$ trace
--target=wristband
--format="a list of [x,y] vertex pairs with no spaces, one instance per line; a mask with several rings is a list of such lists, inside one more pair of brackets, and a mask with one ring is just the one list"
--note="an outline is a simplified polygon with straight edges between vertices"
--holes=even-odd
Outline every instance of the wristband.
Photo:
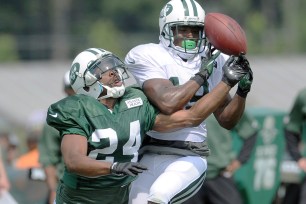
[[236,94],[243,98],[246,98],[249,91],[246,91],[242,90],[238,85],[238,88],[236,92]]
[[117,164],[117,162],[115,162],[111,165],[110,170],[111,174],[119,174],[115,171],[117,170],[114,170],[114,168]]
[[235,86],[237,84],[235,82],[231,82],[229,79],[224,76],[222,77],[222,81],[231,87]]
[[194,80],[196,82],[201,86],[203,85],[206,80],[206,77],[200,73],[196,73],[194,77],[190,78],[190,80]]

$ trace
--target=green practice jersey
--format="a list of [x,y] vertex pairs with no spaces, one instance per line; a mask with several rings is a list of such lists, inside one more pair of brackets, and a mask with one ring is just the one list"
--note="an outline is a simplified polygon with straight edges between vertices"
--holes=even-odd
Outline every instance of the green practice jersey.
[[[97,100],[92,97],[79,94],[67,97],[50,106],[48,110],[47,120],[48,124],[59,130],[61,136],[69,134],[77,134],[86,137],[88,142],[88,157],[98,160],[113,162],[138,162],[138,150],[144,138],[145,132],[151,129],[154,124],[155,119],[158,112],[148,101],[144,94],[136,88],[128,87],[123,96],[119,98],[113,110],[111,111]],[[74,189],[101,189],[107,187],[117,187],[129,184],[136,177],[128,176],[106,175],[94,178],[90,178],[78,175],[70,172],[65,169],[63,180],[64,184]]]

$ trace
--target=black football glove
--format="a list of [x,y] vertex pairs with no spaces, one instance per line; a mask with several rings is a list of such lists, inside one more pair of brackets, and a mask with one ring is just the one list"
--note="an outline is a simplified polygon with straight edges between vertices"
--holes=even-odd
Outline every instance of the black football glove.
[[137,173],[141,173],[145,170],[148,170],[146,169],[148,168],[139,163],[135,162],[128,162],[120,163],[117,162],[113,163],[110,170],[112,174],[121,175],[125,175],[136,176],[139,174]]
[[211,48],[211,44],[209,42],[208,47],[208,48],[206,51],[206,56],[202,58],[201,63],[201,67],[198,73],[195,74],[195,77],[191,78],[196,81],[197,81],[198,84],[201,85],[205,83],[212,73],[213,71],[214,63],[215,59],[219,56],[221,52],[219,51],[213,52],[217,49],[214,48]]
[[251,69],[250,69],[248,73],[239,81],[237,91],[236,93],[243,98],[246,98],[248,93],[250,92],[252,83],[253,81],[253,73]]
[[224,82],[230,86],[232,87],[236,85],[249,71],[250,69],[249,64],[246,64],[246,61],[243,59],[247,59],[242,55],[240,55],[237,60],[236,60],[234,56],[231,56],[226,62],[223,67],[223,72],[224,72],[222,80]]
[[250,92],[252,83],[253,81],[253,73],[250,66],[249,62],[246,57],[245,55],[240,55],[237,61],[240,65],[246,67],[244,68],[249,69],[249,72],[240,80],[238,84],[238,88],[236,93],[240,96],[244,98],[246,98],[247,94]]
[[238,58],[237,63],[243,67],[245,68],[243,69],[251,69],[249,62],[245,55],[246,54],[241,53]]

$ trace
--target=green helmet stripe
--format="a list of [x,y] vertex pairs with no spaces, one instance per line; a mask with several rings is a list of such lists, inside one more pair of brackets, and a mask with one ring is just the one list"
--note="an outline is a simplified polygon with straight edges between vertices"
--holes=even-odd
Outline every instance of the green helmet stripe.
[[97,55],[99,53],[92,49],[88,49],[85,51],[90,52],[95,55]]
[[[189,16],[190,15],[188,6],[186,0],[181,0],[182,3],[185,11],[185,16]],[[190,0],[190,2],[192,6],[194,14],[194,16],[198,16],[197,6],[196,5],[194,1],[195,0]]]
[[193,8],[194,14],[194,16],[198,16],[198,13],[196,5],[194,1],[193,0],[189,1],[191,2]]
[[189,16],[189,9],[187,4],[185,0],[181,0],[185,11],[185,16]]
[[[86,51],[93,53],[95,55],[100,54],[98,52],[92,49],[87,49]],[[95,48],[97,49],[101,51],[101,52],[105,52],[105,50],[99,48]]]

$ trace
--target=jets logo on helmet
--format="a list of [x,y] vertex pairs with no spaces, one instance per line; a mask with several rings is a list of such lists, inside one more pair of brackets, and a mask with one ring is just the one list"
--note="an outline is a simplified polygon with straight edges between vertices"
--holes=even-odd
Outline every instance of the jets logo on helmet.
[[75,83],[77,77],[77,73],[79,73],[80,65],[79,63],[76,63],[72,65],[69,77],[70,77],[70,83],[73,84]]
[[173,8],[171,4],[167,4],[164,8],[164,10],[163,8],[161,12],[160,13],[160,18],[162,18],[170,14],[173,10]]

